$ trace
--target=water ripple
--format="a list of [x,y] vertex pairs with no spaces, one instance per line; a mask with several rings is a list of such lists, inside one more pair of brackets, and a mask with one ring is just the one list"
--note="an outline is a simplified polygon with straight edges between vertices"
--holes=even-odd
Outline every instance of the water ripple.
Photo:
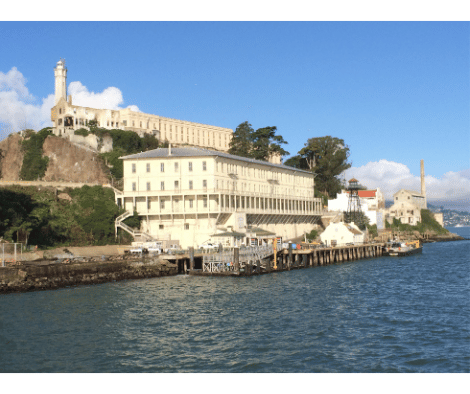
[[468,243],[426,244],[423,255],[402,259],[382,258],[246,278],[171,277],[120,282],[50,291],[0,296],[0,372],[351,372],[470,372],[470,325],[468,251]]

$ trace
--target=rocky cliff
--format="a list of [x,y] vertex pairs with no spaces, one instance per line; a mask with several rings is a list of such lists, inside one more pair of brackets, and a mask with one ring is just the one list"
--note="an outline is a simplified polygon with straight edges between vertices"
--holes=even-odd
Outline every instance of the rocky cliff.
[[19,180],[19,175],[21,168],[24,156],[21,150],[21,141],[24,139],[17,134],[11,134],[4,140],[0,142],[0,180],[14,181]]
[[[49,163],[43,180],[48,181],[82,182],[95,183],[107,183],[109,171],[104,165],[97,153],[89,149],[78,146],[65,139],[56,136],[50,135],[45,140],[43,147],[44,155],[49,157]],[[0,180],[10,181],[19,180],[19,176],[24,156],[21,150],[21,143],[24,139],[17,134],[12,134],[7,138],[0,142],[0,165],[1,175]]]

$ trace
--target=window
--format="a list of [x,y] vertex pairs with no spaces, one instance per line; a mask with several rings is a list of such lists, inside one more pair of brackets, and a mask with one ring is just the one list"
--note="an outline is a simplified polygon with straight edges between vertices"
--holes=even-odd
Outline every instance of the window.
[[164,229],[164,225],[162,224],[160,224],[159,227],[160,230]]
[[188,165],[188,169],[191,173],[192,171],[192,162],[189,162]]
[[189,180],[189,189],[192,190],[193,188],[193,181],[191,180]]
[[189,224],[187,223],[184,224],[184,229],[187,230],[189,230]]
[[203,188],[206,189],[207,187],[207,180],[203,180]]
[[149,199],[147,202],[147,209],[150,210],[151,208],[151,202]]
[[160,200],[160,208],[163,209],[165,208],[165,200]]
[[208,170],[207,169],[206,161],[203,161],[202,164],[202,170],[204,171]]
[[207,208],[207,198],[204,198],[203,201],[203,207],[206,208]]
[[150,191],[151,189],[151,183],[149,182],[148,181],[146,185],[147,187],[147,191]]
[[146,166],[146,171],[149,172],[150,172],[150,163],[147,163]]
[[193,201],[191,198],[189,201],[189,207],[192,208],[193,208]]
[[174,185],[175,191],[179,190],[179,182],[177,179],[175,182],[174,180]]
[[165,190],[164,181],[161,181],[161,190]]
[[175,162],[174,165],[174,171],[177,172],[178,172],[179,168],[179,166],[178,162]]
[[161,167],[161,172],[164,172],[164,163],[161,163],[160,169]]
[[132,184],[132,191],[136,191],[136,184],[134,181]]

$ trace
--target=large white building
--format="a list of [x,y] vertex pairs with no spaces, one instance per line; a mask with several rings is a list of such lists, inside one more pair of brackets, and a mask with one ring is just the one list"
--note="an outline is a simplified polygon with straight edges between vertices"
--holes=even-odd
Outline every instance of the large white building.
[[55,104],[51,111],[52,128],[55,135],[66,137],[73,142],[80,143],[102,151],[108,151],[112,149],[112,143],[110,139],[100,146],[95,136],[84,137],[75,135],[74,131],[87,126],[90,121],[96,121],[98,127],[106,129],[117,129],[133,131],[140,135],[151,134],[161,141],[167,141],[174,144],[205,147],[222,151],[228,151],[233,129],[180,120],[134,111],[128,108],[120,110],[100,109],[73,105],[71,95],[67,96],[67,70],[64,60],[60,60],[54,69],[55,83]]
[[124,188],[122,194],[116,194],[117,203],[131,213],[136,210],[142,218],[141,230],[158,240],[177,240],[182,247],[195,246],[217,237],[217,233],[235,232],[250,235],[255,226],[284,238],[294,238],[312,230],[321,215],[321,199],[314,197],[314,174],[288,166],[235,156],[224,152],[192,147],[176,148],[170,146],[137,154],[122,157],[124,166]]

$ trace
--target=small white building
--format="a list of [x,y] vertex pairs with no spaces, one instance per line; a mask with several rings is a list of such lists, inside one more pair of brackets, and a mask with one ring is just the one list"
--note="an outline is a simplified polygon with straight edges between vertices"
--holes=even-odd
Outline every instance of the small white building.
[[[369,224],[372,225],[377,224],[377,214],[383,210],[385,206],[385,202],[384,197],[379,188],[372,190],[359,190],[358,193],[361,211],[369,218]],[[336,198],[328,201],[328,211],[332,211],[347,212],[349,200],[349,192],[343,189],[342,192],[337,194]]]
[[354,223],[349,223],[340,222],[336,223],[330,223],[323,233],[320,236],[321,241],[327,246],[341,246],[349,244],[363,244],[365,240],[365,233],[360,230]]

